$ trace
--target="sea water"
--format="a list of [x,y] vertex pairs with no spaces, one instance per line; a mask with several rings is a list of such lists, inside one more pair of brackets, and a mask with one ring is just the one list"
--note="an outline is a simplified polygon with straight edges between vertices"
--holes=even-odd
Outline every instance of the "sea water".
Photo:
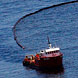
[[[33,17],[35,17],[37,21],[37,17],[38,15],[38,25],[42,26],[36,30],[37,29],[32,28],[32,32],[30,33],[25,33],[29,36],[33,34],[34,35],[28,38],[31,38],[30,41],[31,41],[32,38],[35,39],[37,36],[36,42],[38,43],[33,45],[35,46],[35,47],[32,47],[33,43],[31,46],[31,47],[35,49],[27,50],[25,50],[25,51],[19,47],[16,43],[14,39],[13,32],[12,28],[13,28],[14,25],[19,19],[27,14],[34,12],[42,8],[54,5],[59,4],[63,2],[67,2],[72,0],[18,0],[0,0],[0,78],[36,78],[67,78],[71,77],[72,78],[77,78],[78,76],[78,40],[78,20],[78,3],[68,4],[70,5],[65,5],[57,7],[50,9],[48,9],[42,12],[40,12],[34,15],[27,17],[29,18],[24,18],[24,20],[32,21],[30,19]],[[52,72],[48,71],[49,72],[44,71],[44,72],[34,69],[29,68],[22,65],[22,62],[26,54],[35,54],[34,51],[35,50],[36,52],[36,49],[41,50],[39,49],[46,48],[47,46],[47,41],[46,33],[49,35],[51,43],[56,43],[61,48],[61,52],[64,54],[63,59],[63,64],[64,70],[60,72],[61,71],[56,72]],[[47,11],[48,18],[44,18],[44,13],[45,15]],[[28,46],[26,47],[30,47],[29,43],[32,43],[30,42],[29,42],[25,44]],[[40,16],[41,14],[42,19],[39,18]],[[40,46],[40,48],[37,48],[36,46]],[[26,21],[24,25],[26,25],[27,24]],[[34,23],[30,26],[32,27],[34,24]],[[39,32],[41,33],[39,34],[36,33],[37,32]],[[45,32],[40,32],[41,31],[41,30]],[[43,43],[45,44],[43,46],[42,42]],[[52,15],[52,19],[51,16],[48,15]],[[44,20],[48,20],[48,22],[46,21]],[[23,25],[22,22],[21,25]],[[28,24],[28,25],[26,27],[30,25]],[[50,14],[51,13],[53,14]],[[40,40],[41,39],[43,40]],[[42,48],[41,46],[42,45]]]

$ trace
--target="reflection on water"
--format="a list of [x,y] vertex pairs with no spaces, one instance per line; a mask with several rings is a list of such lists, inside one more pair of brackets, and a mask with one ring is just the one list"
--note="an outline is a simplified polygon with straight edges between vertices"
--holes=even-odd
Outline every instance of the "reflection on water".
[[60,68],[62,69],[57,69],[53,70],[55,69],[51,70],[35,70],[38,72],[42,74],[60,74],[58,73],[63,74],[64,72],[64,68]]
[[26,70],[35,70],[36,74],[40,77],[38,78],[59,78],[63,76],[64,72],[64,67],[59,68],[55,69],[43,69],[45,70],[41,69],[33,69],[29,67],[25,67]]

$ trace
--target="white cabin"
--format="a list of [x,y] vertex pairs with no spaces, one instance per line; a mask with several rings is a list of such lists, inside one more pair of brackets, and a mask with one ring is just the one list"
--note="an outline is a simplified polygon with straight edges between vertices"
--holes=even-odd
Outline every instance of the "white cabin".
[[53,53],[57,53],[61,50],[60,49],[59,47],[51,47],[51,44],[49,44],[49,48],[44,50],[41,50],[40,52],[41,56],[49,56],[53,54]]

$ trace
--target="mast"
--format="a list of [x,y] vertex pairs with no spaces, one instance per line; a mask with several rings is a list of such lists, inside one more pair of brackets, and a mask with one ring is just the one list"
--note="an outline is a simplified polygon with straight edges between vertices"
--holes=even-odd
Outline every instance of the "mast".
[[49,40],[49,37],[47,36],[49,48],[52,48],[52,46]]

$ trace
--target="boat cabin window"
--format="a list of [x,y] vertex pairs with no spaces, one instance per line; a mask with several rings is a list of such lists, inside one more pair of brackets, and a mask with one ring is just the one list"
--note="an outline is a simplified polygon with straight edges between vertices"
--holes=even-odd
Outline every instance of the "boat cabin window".
[[52,51],[50,52],[46,52],[46,54],[56,53],[60,51]]

